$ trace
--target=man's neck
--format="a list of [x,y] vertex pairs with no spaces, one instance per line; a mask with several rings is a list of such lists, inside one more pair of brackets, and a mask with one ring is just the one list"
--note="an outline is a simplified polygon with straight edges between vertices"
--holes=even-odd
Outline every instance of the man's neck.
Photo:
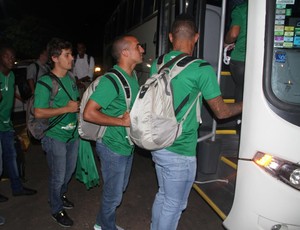
[[67,70],[55,68],[50,71],[56,76],[60,78],[64,77],[67,73]]
[[127,65],[124,63],[118,63],[118,66],[122,68],[129,76],[132,76],[133,71],[136,65],[137,64],[132,65],[128,65],[127,63]]

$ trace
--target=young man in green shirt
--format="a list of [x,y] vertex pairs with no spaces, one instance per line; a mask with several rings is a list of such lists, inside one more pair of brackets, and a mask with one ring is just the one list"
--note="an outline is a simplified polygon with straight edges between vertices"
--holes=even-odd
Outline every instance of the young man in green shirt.
[[[1,93],[0,102],[0,149],[0,176],[2,173],[2,163],[5,165],[10,181],[13,196],[34,195],[38,191],[24,187],[21,181],[18,170],[17,165],[17,155],[14,143],[15,133],[12,121],[11,116],[13,109],[15,94],[15,76],[12,70],[15,60],[15,50],[10,46],[5,44],[0,46],[0,95]],[[4,196],[0,195],[1,201],[5,201],[9,199]],[[0,216],[0,225],[4,223],[4,219]]]
[[248,1],[246,0],[245,2],[236,6],[233,10],[231,14],[231,25],[229,30],[226,34],[225,39],[225,46],[230,44],[234,44],[234,48],[231,52],[230,65],[230,70],[232,78],[235,84],[235,99],[237,103],[243,100],[244,77],[245,69],[246,48],[247,30],[247,23]]
[[47,45],[48,54],[52,70],[51,71],[60,81],[58,92],[54,98],[52,106],[49,103],[51,95],[52,81],[49,75],[42,76],[37,82],[35,90],[35,98],[34,105],[36,118],[48,118],[50,122],[58,116],[62,116],[58,123],[52,128],[47,131],[41,141],[43,149],[46,153],[49,170],[49,201],[52,217],[61,225],[65,227],[73,226],[73,222],[64,210],[73,208],[74,204],[67,199],[66,194],[69,182],[75,170],[76,166],[78,152],[79,136],[77,128],[77,120],[79,108],[79,94],[77,89],[75,80],[70,77],[68,72],[72,67],[73,58],[72,53],[72,47],[71,43],[58,38],[54,38]]
[[[128,183],[132,165],[134,148],[127,138],[129,138],[125,128],[130,126],[129,112],[126,105],[126,99],[121,85],[114,75],[108,73],[102,77],[95,91],[91,96],[87,104],[83,115],[85,120],[101,125],[108,126],[102,139],[97,140],[96,145],[96,150],[101,162],[101,170],[104,184],[102,194],[101,205],[96,219],[95,230],[108,229],[112,230],[123,229],[116,225],[116,208],[121,204],[123,193],[126,188]],[[134,36],[127,35],[117,38],[114,42],[112,48],[112,56],[116,59],[117,63],[113,68],[121,73],[126,79],[131,90],[131,97],[130,110],[138,92],[139,88],[138,82],[134,72],[135,66],[142,62],[144,50],[138,41]],[[113,77],[117,86],[116,88],[112,81],[106,75]]]
[[[152,209],[151,230],[160,230],[165,229],[172,230],[176,229],[182,212],[186,207],[189,194],[196,175],[196,147],[197,143],[199,122],[197,121],[196,110],[196,104],[195,104],[183,124],[182,133],[170,147],[152,152],[152,158],[155,164],[156,171],[159,189],[156,195]],[[240,113],[242,109],[242,103],[229,104],[225,104],[223,100],[214,70],[208,63],[202,60],[197,60],[186,67],[180,74],[173,78],[171,82],[174,98],[174,107],[177,108],[182,101],[189,95],[196,95],[201,91],[200,102],[204,98],[217,118],[221,119],[236,115]],[[169,39],[173,46],[173,50],[164,56],[164,63],[183,53],[192,55],[195,44],[199,37],[196,26],[193,20],[190,16],[184,14],[177,17],[173,24],[169,35]],[[179,122],[190,104],[187,103],[176,117]],[[157,73],[157,58],[151,66],[150,75]]]

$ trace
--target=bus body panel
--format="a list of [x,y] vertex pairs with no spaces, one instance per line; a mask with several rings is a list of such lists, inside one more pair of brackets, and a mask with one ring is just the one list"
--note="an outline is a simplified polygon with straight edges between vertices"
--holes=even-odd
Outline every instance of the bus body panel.
[[210,63],[215,70],[216,71],[217,71],[218,65],[219,45],[221,24],[221,7],[219,7],[211,5],[207,5],[206,7],[205,22],[204,44],[203,53],[203,59]]
[[[138,75],[139,84],[142,85],[146,80],[149,76],[150,68],[150,66],[155,58],[156,42],[156,33],[157,21],[157,17],[156,15],[150,19],[144,23],[143,22],[142,26],[138,26],[134,29],[127,33],[137,37],[142,46],[143,46],[145,50],[143,63],[136,66],[135,70],[137,71]],[[144,32],[147,31],[146,33]]]
[[263,76],[265,44],[265,29],[266,1],[256,0],[249,1],[248,16],[247,53],[246,62],[243,114],[242,119],[241,139],[239,151],[239,156],[235,189],[234,200],[231,210],[224,222],[225,227],[231,230],[280,229],[273,227],[279,223],[282,229],[289,230],[300,229],[300,191],[275,178],[258,166],[252,160],[258,150],[297,164],[300,160],[300,143],[299,139],[300,135],[300,128],[279,117],[270,107],[264,95],[263,88]]
[[238,171],[234,202],[230,213],[223,223],[225,227],[231,230],[246,230],[265,229],[271,230],[274,225],[282,223],[290,227],[287,229],[300,229],[300,220],[299,216],[300,210],[300,198],[299,191],[286,185],[282,182],[271,176],[251,161],[240,160],[238,164]]
[[[277,155],[277,156],[296,163],[300,161],[300,153],[299,155],[300,143],[299,139],[300,135],[300,128],[284,120],[271,110],[263,93],[263,70],[265,24],[265,5],[262,1],[257,0],[249,2],[248,25],[247,54],[245,75],[244,104],[243,108],[242,127],[239,157],[242,158],[252,159],[256,151],[261,151]],[[248,132],[243,132],[244,130]]]

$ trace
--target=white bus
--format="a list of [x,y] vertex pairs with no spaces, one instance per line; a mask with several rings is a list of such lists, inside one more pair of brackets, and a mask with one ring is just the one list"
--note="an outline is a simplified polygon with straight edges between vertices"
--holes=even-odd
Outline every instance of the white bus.
[[[202,116],[204,122],[199,130],[198,163],[198,174],[193,187],[211,206],[224,221],[223,225],[226,229],[235,230],[293,230],[300,229],[300,89],[300,0],[249,0],[247,32],[247,50],[242,121],[241,132],[236,132],[232,127],[232,121],[223,122],[214,120],[210,115],[209,111],[204,109]],[[170,46],[167,35],[171,24],[177,14],[187,12],[194,15],[201,36],[194,53],[195,56],[208,60],[216,70],[223,96],[230,104],[233,89],[230,75],[222,63],[223,43],[223,38],[229,22],[231,5],[239,1],[227,0],[220,1],[200,0],[142,0],[138,1],[130,0],[123,0],[117,8],[106,26],[105,48],[106,52],[104,60],[107,60],[110,43],[115,36],[126,33],[136,35],[145,48],[145,62],[137,67],[142,80],[148,76],[149,66],[153,59],[170,50]],[[108,62],[107,67],[112,64]]]

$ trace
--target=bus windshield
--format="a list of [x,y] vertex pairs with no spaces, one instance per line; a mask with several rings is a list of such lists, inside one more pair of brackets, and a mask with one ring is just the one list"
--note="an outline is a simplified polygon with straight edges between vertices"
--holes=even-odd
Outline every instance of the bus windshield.
[[271,84],[272,90],[278,99],[284,102],[292,104],[300,105],[300,67],[299,63],[300,57],[300,12],[299,8],[300,6],[299,1],[293,4],[276,4],[275,12],[274,39],[274,48],[272,68]]

